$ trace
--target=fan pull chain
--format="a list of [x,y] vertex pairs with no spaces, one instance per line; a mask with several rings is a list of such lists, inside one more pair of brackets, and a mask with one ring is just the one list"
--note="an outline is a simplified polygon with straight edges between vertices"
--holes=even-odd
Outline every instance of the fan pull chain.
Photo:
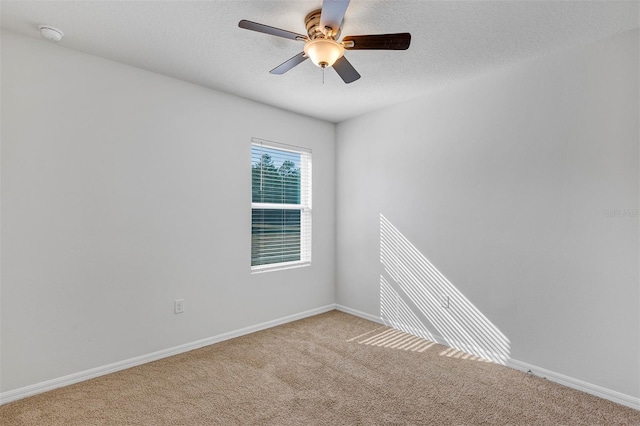
[[325,67],[323,67],[322,70],[322,84],[326,83],[325,82]]

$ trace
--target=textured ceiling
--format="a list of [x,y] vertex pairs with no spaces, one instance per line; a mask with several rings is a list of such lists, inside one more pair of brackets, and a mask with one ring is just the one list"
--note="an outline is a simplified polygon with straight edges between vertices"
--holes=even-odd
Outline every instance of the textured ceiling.
[[322,5],[322,0],[186,1],[4,1],[0,3],[2,29],[40,38],[37,24],[48,24],[59,28],[66,34],[59,45],[131,65],[239,96],[334,122],[338,122],[384,106],[427,94],[446,85],[535,57],[602,39],[640,26],[639,1],[422,1],[352,0],[346,14],[342,36],[409,31],[412,35],[411,47],[406,51],[347,51],[346,56],[363,78],[347,86],[332,69],[327,69],[323,85],[321,69],[306,61],[282,76],[269,75],[268,71],[301,51],[303,43],[240,29],[237,25],[239,20],[246,19],[304,34],[304,16]]

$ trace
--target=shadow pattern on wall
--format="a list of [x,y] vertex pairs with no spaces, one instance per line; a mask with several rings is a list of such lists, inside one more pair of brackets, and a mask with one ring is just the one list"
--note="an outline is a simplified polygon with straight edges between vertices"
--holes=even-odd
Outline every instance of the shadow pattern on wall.
[[380,296],[381,316],[386,325],[420,337],[444,344],[454,349],[505,365],[510,357],[510,340],[485,316],[382,214],[380,214],[380,259],[386,273],[380,276]]

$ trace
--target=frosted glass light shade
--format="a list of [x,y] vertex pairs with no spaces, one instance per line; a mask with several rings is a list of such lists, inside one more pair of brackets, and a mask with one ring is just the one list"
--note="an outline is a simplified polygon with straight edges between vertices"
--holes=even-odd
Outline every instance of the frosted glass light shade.
[[323,68],[331,66],[344,54],[344,47],[339,43],[330,39],[315,39],[306,43],[304,49],[305,55],[309,57],[315,65]]

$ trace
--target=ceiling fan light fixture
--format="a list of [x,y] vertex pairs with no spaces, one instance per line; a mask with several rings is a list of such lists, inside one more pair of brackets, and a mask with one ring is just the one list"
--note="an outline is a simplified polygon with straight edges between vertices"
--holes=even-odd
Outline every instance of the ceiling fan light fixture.
[[305,55],[309,57],[316,66],[323,68],[332,66],[337,60],[343,56],[344,52],[344,47],[339,43],[331,39],[318,38],[313,40],[308,41],[305,45],[304,50]]

